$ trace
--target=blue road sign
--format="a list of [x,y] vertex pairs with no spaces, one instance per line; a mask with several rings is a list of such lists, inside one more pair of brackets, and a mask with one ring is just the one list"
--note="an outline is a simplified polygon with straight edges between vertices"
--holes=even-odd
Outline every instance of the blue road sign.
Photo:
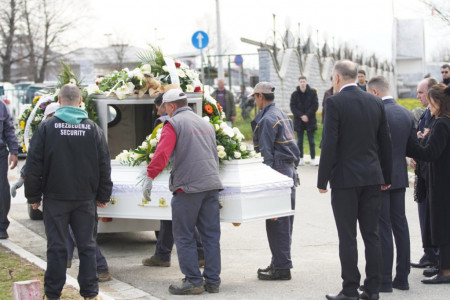
[[206,47],[207,46],[209,42],[209,38],[207,34],[203,31],[198,31],[194,33],[191,40],[194,47],[198,49],[202,49]]
[[243,62],[243,57],[240,55],[236,55],[234,59],[234,61],[237,66],[241,66]]

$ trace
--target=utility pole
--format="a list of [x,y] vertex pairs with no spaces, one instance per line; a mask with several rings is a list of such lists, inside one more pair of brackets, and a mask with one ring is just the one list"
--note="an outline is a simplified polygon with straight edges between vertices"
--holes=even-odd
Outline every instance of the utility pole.
[[221,54],[222,54],[221,34],[220,15],[220,13],[219,0],[216,0],[216,14],[217,34],[217,52],[218,58],[217,56],[218,62],[218,78],[220,79],[224,79],[224,73]]

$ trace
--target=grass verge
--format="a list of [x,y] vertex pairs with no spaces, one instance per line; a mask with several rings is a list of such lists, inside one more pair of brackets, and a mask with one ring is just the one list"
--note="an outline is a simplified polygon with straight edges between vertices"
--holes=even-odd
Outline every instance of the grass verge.
[[[23,259],[8,249],[0,246],[0,300],[9,300],[13,299],[13,284],[14,282],[30,280],[40,280],[43,288],[44,271],[33,264]],[[83,299],[77,290],[69,286],[65,286],[62,292],[61,299]]]

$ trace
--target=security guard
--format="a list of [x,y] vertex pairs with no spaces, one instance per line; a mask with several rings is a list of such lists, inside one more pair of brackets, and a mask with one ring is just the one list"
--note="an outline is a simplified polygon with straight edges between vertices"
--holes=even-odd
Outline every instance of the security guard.
[[[258,114],[252,122],[253,136],[253,142],[256,151],[261,153],[265,164],[277,171],[292,178],[293,180],[293,186],[291,192],[291,206],[294,211],[295,207],[295,187],[299,182],[296,170],[300,159],[300,152],[295,140],[292,120],[283,112],[275,106],[274,99],[274,93],[275,87],[269,82],[261,82],[256,85],[252,95],[255,99],[255,103],[260,110]],[[292,232],[294,216],[288,216],[275,219],[270,219],[266,220],[266,229],[272,256],[270,265],[264,269],[258,269],[258,278],[261,280],[290,280],[291,276],[290,269],[292,268],[291,251]]]
[[47,267],[44,279],[44,285],[45,299],[59,299],[66,279],[67,252],[66,245],[68,224],[72,228],[78,247],[80,262],[78,280],[80,287],[80,294],[86,299],[102,299],[98,294],[98,280],[96,266],[95,232],[96,220],[96,206],[105,207],[110,198],[112,190],[110,159],[109,151],[103,131],[89,118],[85,110],[78,108],[82,100],[79,88],[72,84],[66,84],[60,90],[58,99],[61,107],[57,109],[54,117],[44,120],[38,127],[31,140],[25,175],[25,196],[34,209],[38,209],[43,194],[44,209],[43,213],[47,242]]

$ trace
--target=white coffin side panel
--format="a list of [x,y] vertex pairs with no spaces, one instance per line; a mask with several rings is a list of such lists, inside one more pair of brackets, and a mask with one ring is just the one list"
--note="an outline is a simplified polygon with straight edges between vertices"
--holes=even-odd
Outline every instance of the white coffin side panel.
[[[291,208],[291,188],[293,184],[292,179],[273,170],[262,163],[262,159],[246,159],[240,160],[226,161],[220,168],[220,175],[224,190],[219,193],[219,200],[223,207],[221,211],[221,221],[238,223],[262,219],[273,218],[294,214]],[[171,219],[170,203],[172,195],[168,187],[169,171],[165,170],[154,180],[152,191],[152,201],[144,204],[142,193],[142,186],[136,182],[146,174],[146,166],[133,167],[123,166],[112,160],[112,178],[114,185],[112,197],[113,201],[105,208],[98,208],[99,217],[125,218],[130,219],[165,220]]]

